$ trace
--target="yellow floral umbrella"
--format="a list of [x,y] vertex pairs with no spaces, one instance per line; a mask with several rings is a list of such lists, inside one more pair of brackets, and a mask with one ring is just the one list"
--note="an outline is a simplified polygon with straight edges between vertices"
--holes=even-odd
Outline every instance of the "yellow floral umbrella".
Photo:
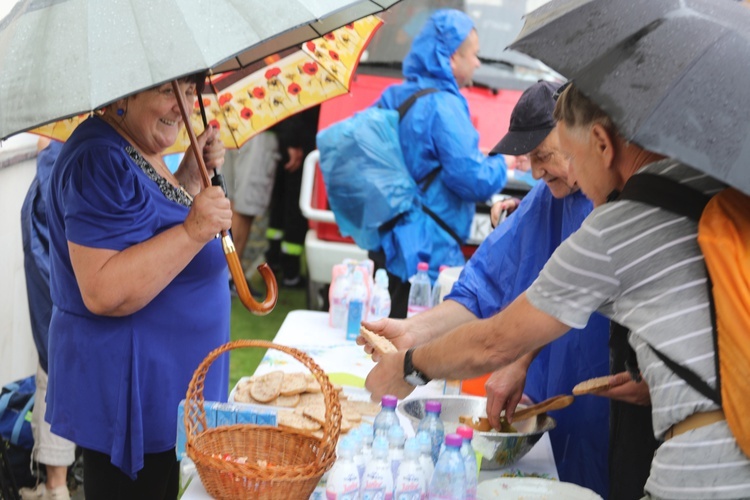
[[[202,101],[208,123],[218,127],[226,148],[238,148],[252,137],[290,116],[334,97],[348,93],[351,80],[363,51],[382,22],[377,16],[371,15],[346,25],[323,36],[305,43],[300,48],[284,51],[237,71],[209,75]],[[36,128],[30,132],[62,141],[66,140],[78,124],[89,115],[83,114]],[[174,145],[165,154],[185,151],[190,145],[188,133],[183,129]],[[204,128],[200,104],[197,100],[190,118],[194,130],[199,131]]]

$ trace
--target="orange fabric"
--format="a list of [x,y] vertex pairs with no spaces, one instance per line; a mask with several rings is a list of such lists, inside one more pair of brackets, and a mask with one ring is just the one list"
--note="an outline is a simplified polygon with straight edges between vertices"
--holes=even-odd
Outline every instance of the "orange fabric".
[[750,367],[750,197],[734,189],[726,189],[711,200],[702,214],[699,225],[698,239],[712,281],[717,323],[721,385],[722,389],[722,405],[730,428],[744,454],[750,457]]
[[491,374],[488,374],[472,379],[467,379],[462,381],[461,392],[467,394],[478,396],[486,396],[485,384]]

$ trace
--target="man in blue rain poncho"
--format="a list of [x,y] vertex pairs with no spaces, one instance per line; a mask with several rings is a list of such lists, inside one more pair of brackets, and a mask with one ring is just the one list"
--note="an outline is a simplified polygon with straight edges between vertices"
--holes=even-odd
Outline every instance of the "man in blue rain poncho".
[[[541,81],[525,91],[511,114],[510,131],[492,152],[514,155],[529,154],[533,178],[545,180],[532,189],[512,215],[490,234],[467,264],[444,302],[432,309],[405,321],[387,319],[364,326],[391,339],[399,349],[404,349],[439,336],[468,321],[492,316],[511,302],[531,284],[558,245],[579,227],[592,208],[591,203],[567,179],[568,161],[560,152],[553,118],[555,85]],[[536,402],[560,394],[570,394],[573,386],[579,382],[609,373],[608,335],[609,321],[595,314],[585,329],[573,331],[542,349],[535,358],[530,355],[493,374],[487,382],[488,400],[487,413],[495,423],[502,408],[514,408],[524,393]],[[578,397],[570,408],[552,413],[558,424],[550,436],[560,479],[587,487],[606,497],[608,493],[608,426],[609,402],[606,398]]]
[[459,92],[460,88],[470,85],[473,74],[480,64],[478,59],[479,41],[471,18],[459,11],[446,9],[433,13],[415,40],[403,64],[404,83],[389,87],[374,105],[394,110],[420,90],[433,89],[438,91],[419,97],[400,123],[399,133],[406,166],[423,191],[422,203],[446,224],[447,229],[420,209],[411,210],[383,234],[381,255],[373,255],[373,259],[391,274],[392,317],[405,317],[408,292],[408,278],[416,273],[418,261],[429,262],[431,279],[436,280],[440,265],[463,265],[465,261],[459,245],[468,238],[476,202],[487,200],[504,187],[506,180],[506,165],[502,156],[487,157],[478,149],[478,134],[471,122],[467,100]]

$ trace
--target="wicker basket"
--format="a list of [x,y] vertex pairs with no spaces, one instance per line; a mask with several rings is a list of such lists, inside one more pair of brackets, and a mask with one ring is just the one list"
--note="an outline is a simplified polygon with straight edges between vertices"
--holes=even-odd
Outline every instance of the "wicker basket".
[[[331,468],[335,459],[335,448],[340,433],[341,409],[337,393],[320,367],[306,354],[296,349],[264,341],[250,340],[238,340],[226,344],[210,352],[195,372],[188,388],[185,409],[186,453],[194,462],[203,484],[209,494],[218,499],[309,499],[323,474]],[[321,385],[326,409],[322,438],[278,427],[243,424],[206,429],[203,391],[206,373],[214,360],[227,351],[246,347],[269,348],[287,353],[305,365]],[[247,463],[239,464],[212,455],[236,457],[248,457]]]

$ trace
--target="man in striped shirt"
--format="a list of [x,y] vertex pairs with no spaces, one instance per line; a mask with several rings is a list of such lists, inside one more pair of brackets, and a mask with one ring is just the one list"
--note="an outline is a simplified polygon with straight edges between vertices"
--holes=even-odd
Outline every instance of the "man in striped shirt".
[[[570,236],[555,252],[531,287],[508,307],[494,317],[470,323],[411,351],[412,367],[429,378],[467,378],[503,366],[573,329],[585,326],[591,314],[597,311],[632,330],[628,341],[635,350],[651,400],[655,437],[666,442],[657,449],[645,489],[646,498],[701,499],[750,498],[750,462],[738,447],[726,423],[721,417],[696,423],[695,414],[716,415],[719,408],[666,367],[650,348],[654,347],[678,363],[692,369],[713,387],[717,379],[705,265],[696,240],[696,222],[661,209],[633,201],[609,201],[631,176],[646,172],[674,179],[709,195],[721,190],[724,185],[694,169],[641,148],[621,138],[608,116],[571,85],[560,97],[556,110],[561,147],[570,156],[572,176],[596,207],[577,232]],[[366,380],[374,398],[388,392],[403,396],[413,389],[402,379],[404,352],[383,357]]]

